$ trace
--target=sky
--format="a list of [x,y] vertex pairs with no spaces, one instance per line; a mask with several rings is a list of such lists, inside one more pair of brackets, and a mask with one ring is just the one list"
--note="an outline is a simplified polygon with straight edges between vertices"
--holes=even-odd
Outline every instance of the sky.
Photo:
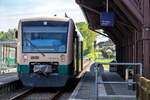
[[[8,29],[12,29],[16,28],[17,30],[19,20],[23,18],[36,17],[51,17],[55,15],[55,14],[59,17],[64,17],[66,12],[68,16],[74,20],[74,22],[81,22],[85,21],[85,19],[82,12],[80,8],[75,2],[75,0],[0,0],[0,31],[8,31]],[[106,41],[107,39],[100,36],[98,40],[99,41]]]
[[59,17],[64,17],[65,13],[75,21],[73,22],[78,22],[85,21],[85,19],[81,10],[77,4],[76,5],[75,0],[0,0],[0,31],[7,31],[9,29],[17,28],[18,23],[21,18],[36,17],[51,17],[55,14]]

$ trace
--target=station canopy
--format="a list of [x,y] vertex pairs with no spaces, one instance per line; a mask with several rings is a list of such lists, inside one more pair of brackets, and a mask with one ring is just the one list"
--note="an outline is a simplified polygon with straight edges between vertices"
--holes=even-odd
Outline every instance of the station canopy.
[[[133,31],[133,30],[137,28],[137,25],[142,23],[142,16],[138,13],[136,9],[133,8],[133,5],[131,5],[132,0],[107,0],[109,1],[108,6],[109,4],[108,8],[109,8],[108,12],[113,12],[114,14],[114,26],[112,27],[105,27],[100,25],[100,17],[103,12],[106,12],[106,0],[76,0],[76,2],[80,7],[81,8],[88,23],[88,25],[91,30],[96,31],[100,33],[99,30],[102,29],[104,30],[104,36],[107,36],[116,44],[121,42],[122,38],[128,38]],[[103,34],[102,32],[101,34]]]

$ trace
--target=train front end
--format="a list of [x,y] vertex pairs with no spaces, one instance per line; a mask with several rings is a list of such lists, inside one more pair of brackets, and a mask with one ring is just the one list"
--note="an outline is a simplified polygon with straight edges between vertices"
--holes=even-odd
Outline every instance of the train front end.
[[60,87],[64,86],[69,78],[73,76],[74,72],[73,63],[72,46],[73,34],[72,36],[73,31],[71,26],[72,22],[70,19],[46,18],[34,18],[30,19],[22,19],[19,23],[18,34],[17,55],[17,59],[18,65],[17,67],[18,75],[23,84],[23,85],[33,87]]

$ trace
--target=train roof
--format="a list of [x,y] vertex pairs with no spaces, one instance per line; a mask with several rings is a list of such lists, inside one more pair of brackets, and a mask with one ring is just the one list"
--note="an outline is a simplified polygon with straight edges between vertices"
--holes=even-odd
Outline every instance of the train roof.
[[68,18],[64,17],[66,18],[53,17],[34,17],[30,18],[26,18],[20,19],[21,22],[28,21],[41,21],[46,20],[59,21],[68,21],[72,18]]

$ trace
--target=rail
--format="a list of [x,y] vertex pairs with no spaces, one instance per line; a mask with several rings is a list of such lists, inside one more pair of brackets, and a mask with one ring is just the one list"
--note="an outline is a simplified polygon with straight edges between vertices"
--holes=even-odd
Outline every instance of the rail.
[[[46,99],[51,100],[58,100],[61,96],[63,94],[63,90],[61,89],[56,91],[58,92],[54,93],[52,92],[51,94],[47,94],[45,91],[43,96],[43,94],[40,94],[43,92],[39,91],[41,92],[36,92],[34,89],[36,88],[28,88],[26,89],[25,90],[10,98],[9,100],[21,100],[25,99],[29,100],[32,99],[30,100],[34,99],[32,100],[37,100],[37,98],[40,100],[48,100]],[[38,95],[39,93],[40,99],[37,95],[36,97],[35,94]]]
[[18,90],[23,87],[21,82],[19,80],[15,80],[13,81],[8,83],[2,84],[0,84],[0,100],[8,100],[8,97],[14,94],[15,91]]
[[8,100],[19,100],[22,96],[27,95],[29,95],[33,89],[34,88],[31,88],[27,89],[24,91],[20,93],[19,93],[13,97]]
[[[140,72],[141,73],[139,73],[142,78],[142,64],[140,63],[96,63],[95,66],[95,72],[96,70],[95,77],[95,84],[96,96],[96,100],[98,100],[98,95],[99,93],[98,88],[98,84],[136,84],[136,82],[127,82],[113,81],[109,81],[101,82],[103,81],[98,82],[98,68],[99,66],[105,64],[103,65],[109,64],[107,65],[126,65],[135,66],[139,66]],[[123,67],[124,67],[125,66],[123,66]],[[144,100],[144,99],[143,98],[143,100]]]

